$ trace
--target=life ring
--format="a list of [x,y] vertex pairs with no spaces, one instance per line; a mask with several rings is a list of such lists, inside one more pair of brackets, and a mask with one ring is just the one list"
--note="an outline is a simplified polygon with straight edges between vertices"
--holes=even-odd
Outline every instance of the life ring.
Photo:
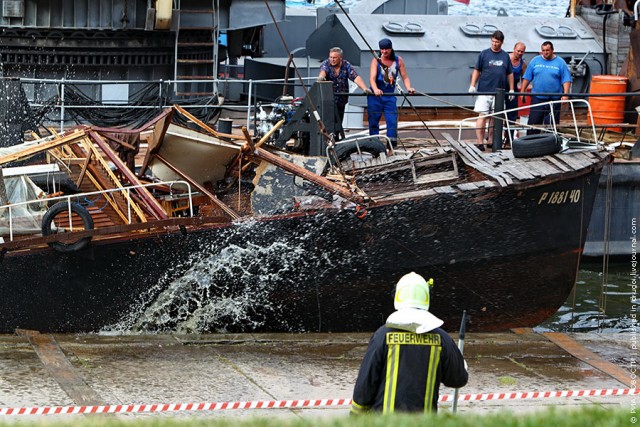
[[[42,235],[46,236],[54,234],[57,232],[52,226],[57,215],[63,212],[67,213],[70,207],[72,212],[78,215],[82,221],[85,230],[90,230],[94,228],[94,223],[90,213],[86,208],[77,203],[58,202],[51,207],[43,216],[42,223]],[[91,240],[91,236],[86,236],[73,243],[49,242],[48,245],[52,248],[60,252],[65,253],[75,252],[84,248],[88,245]]]
[[512,141],[512,152],[515,158],[526,158],[537,157],[557,153],[560,151],[562,144],[562,140],[558,135],[552,134],[545,133],[541,134],[527,135]]
[[356,153],[360,150],[360,152],[364,152],[371,153],[375,157],[379,157],[380,153],[386,152],[385,144],[378,139],[373,140],[369,140],[357,142],[356,141],[339,143],[335,145],[335,151],[337,156],[340,161],[347,159],[351,154]]

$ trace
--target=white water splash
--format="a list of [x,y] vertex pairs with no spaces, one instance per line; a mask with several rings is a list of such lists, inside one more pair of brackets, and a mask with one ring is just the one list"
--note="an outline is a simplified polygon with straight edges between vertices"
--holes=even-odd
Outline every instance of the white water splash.
[[[330,261],[328,257],[316,257],[309,249],[308,235],[270,237],[266,242],[250,241],[217,246],[204,244],[199,256],[192,259],[186,271],[175,279],[175,270],[184,268],[174,267],[157,286],[142,297],[138,310],[132,310],[119,324],[106,327],[103,333],[125,333],[174,332],[179,333],[245,331],[259,329],[267,319],[270,323],[277,321],[282,329],[298,329],[296,325],[289,325],[283,302],[274,301],[273,294],[284,295],[296,290],[299,284],[295,280],[301,272],[315,270],[320,262],[326,264]],[[233,234],[237,236],[256,235],[256,229],[252,230],[253,223],[241,224]]]

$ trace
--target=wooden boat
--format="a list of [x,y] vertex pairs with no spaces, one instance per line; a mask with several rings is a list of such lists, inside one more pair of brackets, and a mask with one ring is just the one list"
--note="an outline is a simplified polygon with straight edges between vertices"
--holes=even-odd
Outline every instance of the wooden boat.
[[[434,279],[432,311],[453,329],[465,309],[471,318],[470,330],[487,331],[536,326],[562,306],[574,284],[601,169],[611,158],[601,145],[552,129],[557,149],[552,154],[518,158],[511,151],[481,152],[464,138],[463,127],[436,143],[424,130],[402,137],[403,145],[392,154],[380,148],[381,141],[326,143],[327,156],[309,156],[269,144],[282,122],[257,141],[248,134],[220,134],[191,116],[197,131],[171,124],[172,114],[189,115],[178,106],[137,130],[108,129],[83,126],[14,149],[13,153],[0,155],[0,167],[42,153],[65,172],[78,189],[58,189],[65,194],[40,196],[35,202],[12,200],[0,207],[2,237],[0,265],[0,333],[22,328],[51,332],[108,331],[371,331],[393,310],[392,297],[397,279],[410,270]],[[17,207],[28,205],[42,225],[42,233],[19,234]],[[141,169],[136,173],[131,156],[147,145]]]

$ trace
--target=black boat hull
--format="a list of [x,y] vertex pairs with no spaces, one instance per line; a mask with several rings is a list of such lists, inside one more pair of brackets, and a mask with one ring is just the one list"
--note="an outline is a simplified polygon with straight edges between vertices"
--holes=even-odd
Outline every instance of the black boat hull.
[[395,283],[405,273],[413,271],[435,279],[430,310],[445,321],[445,328],[456,329],[463,309],[471,316],[470,331],[492,331],[535,326],[553,314],[565,301],[574,284],[601,170],[592,170],[580,176],[553,183],[518,189],[494,187],[475,191],[443,193],[392,204],[380,203],[360,219],[350,210],[297,213],[151,238],[135,237],[120,242],[94,241],[84,250],[65,255],[49,248],[30,253],[8,252],[0,263],[0,333],[11,333],[18,327],[46,332],[149,331],[203,332],[208,331],[320,331],[327,332],[375,330],[391,312]]

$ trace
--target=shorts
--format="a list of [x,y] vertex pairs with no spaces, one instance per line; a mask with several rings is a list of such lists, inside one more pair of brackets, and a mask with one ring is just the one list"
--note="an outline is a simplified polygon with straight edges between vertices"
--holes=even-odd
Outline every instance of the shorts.
[[478,95],[475,102],[474,111],[483,114],[488,114],[493,112],[495,100],[495,96],[487,95]]

